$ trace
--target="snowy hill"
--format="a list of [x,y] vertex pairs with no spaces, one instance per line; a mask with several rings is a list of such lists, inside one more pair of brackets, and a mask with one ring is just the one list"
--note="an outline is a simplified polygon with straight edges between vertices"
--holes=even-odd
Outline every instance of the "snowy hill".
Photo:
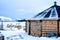
[[12,21],[12,18],[1,16],[0,17],[0,22],[3,21],[7,21],[5,22],[9,21]]

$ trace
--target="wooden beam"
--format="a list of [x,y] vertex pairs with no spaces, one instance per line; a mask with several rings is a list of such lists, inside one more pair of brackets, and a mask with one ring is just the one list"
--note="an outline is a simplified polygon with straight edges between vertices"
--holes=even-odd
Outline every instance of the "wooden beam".
[[25,27],[26,29],[25,30],[27,33],[27,22],[26,20]]
[[42,35],[42,20],[40,20],[41,26],[41,31],[40,29],[41,33],[41,37]]
[[29,36],[31,32],[30,33],[31,27],[31,22],[29,20],[29,34],[28,32]]
[[57,36],[59,36],[59,20],[57,20]]

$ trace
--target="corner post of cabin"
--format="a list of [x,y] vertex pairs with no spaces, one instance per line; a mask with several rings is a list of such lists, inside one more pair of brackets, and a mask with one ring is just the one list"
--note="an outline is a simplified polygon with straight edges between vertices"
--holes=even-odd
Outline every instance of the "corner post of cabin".
[[26,22],[25,25],[25,30],[27,33],[27,20],[24,22]]
[[31,28],[30,30],[31,25],[30,20],[28,20],[29,24],[29,31],[28,35],[30,35],[30,32]]
[[57,38],[59,35],[59,20],[57,20]]
[[40,26],[41,30],[39,31],[41,31],[41,35],[39,36],[42,36],[42,20],[40,20],[41,24],[41,28]]

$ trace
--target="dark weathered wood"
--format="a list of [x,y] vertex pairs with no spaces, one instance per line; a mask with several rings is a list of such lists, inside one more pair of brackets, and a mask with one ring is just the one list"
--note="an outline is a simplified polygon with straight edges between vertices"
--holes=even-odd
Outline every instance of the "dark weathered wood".
[[29,36],[31,32],[30,33],[31,24],[29,20],[29,34],[28,32]]
[[[42,36],[46,36],[47,36],[49,32],[54,32],[57,36],[57,21],[53,20],[45,20],[44,22],[43,20],[42,27]],[[46,34],[47,35],[45,35],[45,34]]]
[[26,20],[25,26],[25,30],[27,33],[27,25],[28,25]]
[[60,19],[59,21],[59,37],[60,35]]
[[[49,32],[54,32],[58,37],[59,33],[59,20],[41,20],[43,21],[39,20],[28,20],[29,24],[29,30],[28,34],[30,35],[31,33],[31,35],[40,36],[47,36]],[[28,25],[28,24],[27,23],[27,25]]]
[[57,20],[57,36],[59,36],[59,20]]
[[41,37],[42,35],[42,20],[40,20],[41,26]]

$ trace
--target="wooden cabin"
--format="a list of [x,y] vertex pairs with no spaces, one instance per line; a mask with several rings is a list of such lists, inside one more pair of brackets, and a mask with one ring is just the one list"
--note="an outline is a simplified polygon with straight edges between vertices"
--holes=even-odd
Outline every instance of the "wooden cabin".
[[26,20],[26,31],[29,35],[38,36],[48,36],[48,33],[51,32],[55,33],[57,37],[58,36],[60,35],[60,6],[57,5],[55,1],[54,4],[54,5],[47,9],[38,14],[31,19],[30,20]]

